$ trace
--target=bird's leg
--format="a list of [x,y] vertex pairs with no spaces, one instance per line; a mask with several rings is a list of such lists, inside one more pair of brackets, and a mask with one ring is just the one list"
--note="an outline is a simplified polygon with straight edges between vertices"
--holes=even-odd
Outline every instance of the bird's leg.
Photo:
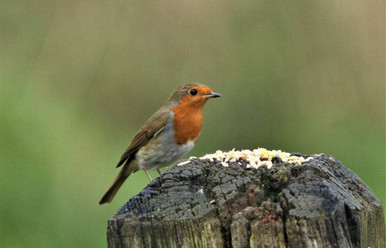
[[158,174],[161,175],[161,173],[160,169],[157,169]]
[[152,179],[149,173],[145,168],[144,170],[150,182],[152,181]]

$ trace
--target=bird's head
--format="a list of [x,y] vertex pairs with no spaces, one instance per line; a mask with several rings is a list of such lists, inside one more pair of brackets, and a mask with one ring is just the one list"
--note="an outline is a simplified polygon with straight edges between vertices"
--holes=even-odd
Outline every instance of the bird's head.
[[213,92],[210,88],[204,85],[196,83],[187,83],[183,84],[173,91],[167,103],[170,107],[174,107],[178,105],[180,106],[198,108],[202,108],[208,99],[220,97],[221,95]]

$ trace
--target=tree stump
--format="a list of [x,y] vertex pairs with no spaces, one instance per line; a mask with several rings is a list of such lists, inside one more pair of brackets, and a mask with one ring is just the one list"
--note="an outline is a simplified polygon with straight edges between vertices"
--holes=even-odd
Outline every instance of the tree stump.
[[226,167],[220,162],[196,159],[192,159],[189,164],[181,166],[175,165],[158,178],[154,180],[141,192],[129,200],[108,223],[108,247],[114,248],[123,247],[143,248],[154,247],[170,248],[175,247],[195,247],[199,248],[218,247],[290,247],[294,248],[309,247],[362,247],[381,248],[386,247],[385,236],[385,224],[382,206],[380,202],[362,180],[329,155],[313,155],[313,159],[300,165],[296,165],[275,160],[271,169],[262,166],[257,169],[250,168],[246,161],[232,162]]

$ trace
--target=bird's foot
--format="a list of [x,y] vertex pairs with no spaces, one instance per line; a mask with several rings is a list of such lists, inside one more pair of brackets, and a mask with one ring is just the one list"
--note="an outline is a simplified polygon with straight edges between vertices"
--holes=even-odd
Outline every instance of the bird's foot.
[[152,179],[149,173],[145,168],[144,170],[149,180],[150,183],[152,180]]

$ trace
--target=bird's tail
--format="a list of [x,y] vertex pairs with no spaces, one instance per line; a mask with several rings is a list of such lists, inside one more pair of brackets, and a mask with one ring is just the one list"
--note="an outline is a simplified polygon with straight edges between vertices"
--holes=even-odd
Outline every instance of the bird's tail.
[[135,170],[127,162],[124,167],[123,167],[111,186],[110,187],[100,200],[99,203],[99,205],[101,205],[105,203],[110,203],[113,199],[117,192],[125,181],[130,175]]

